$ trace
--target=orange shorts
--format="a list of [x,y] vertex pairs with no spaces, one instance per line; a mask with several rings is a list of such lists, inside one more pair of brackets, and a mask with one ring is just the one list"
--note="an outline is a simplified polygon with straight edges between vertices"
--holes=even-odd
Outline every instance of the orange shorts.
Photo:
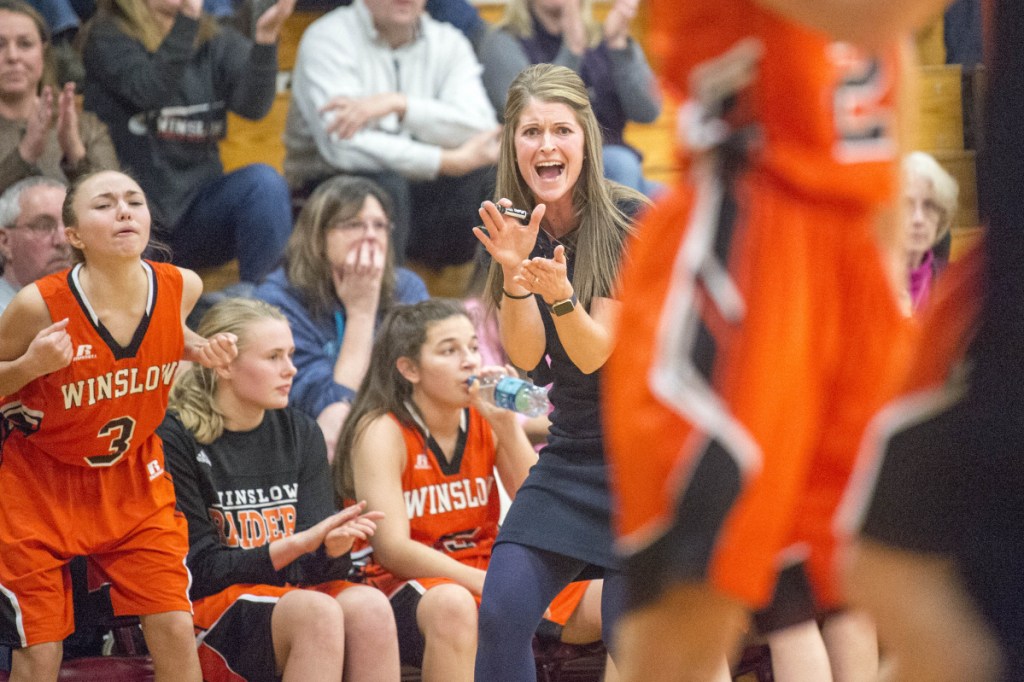
[[278,680],[271,626],[273,611],[281,597],[292,591],[305,589],[320,592],[335,597],[356,583],[338,580],[308,587],[238,584],[194,602],[194,619],[199,657],[204,681],[209,682],[258,682]]
[[160,464],[163,460],[158,439],[153,444],[144,445],[140,454],[114,466],[101,469],[64,464],[41,453],[29,458],[21,452],[6,453],[0,468],[0,604],[5,602],[0,619],[0,641],[11,646],[23,646],[62,640],[74,630],[68,563],[73,556],[88,555],[111,581],[111,598],[116,614],[146,615],[171,611],[191,611],[187,593],[190,579],[184,563],[188,548],[186,520],[175,508],[173,484]]
[[[562,628],[579,605],[591,581],[579,581],[571,583],[555,596],[542,618]],[[433,587],[443,584],[456,584],[456,581],[441,577],[430,577],[404,581],[396,579],[389,573],[367,576],[367,583],[381,589],[391,599],[401,591],[404,586],[412,584],[415,590],[421,595]],[[490,557],[477,557],[462,562],[485,571]],[[473,595],[478,607],[481,599],[480,595]]]
[[647,215],[627,252],[621,282],[623,339],[605,367],[605,419],[618,548],[625,557],[631,607],[657,598],[664,588],[675,582],[703,581],[755,608],[769,602],[779,568],[802,555],[820,604],[827,606],[840,602],[832,565],[836,543],[831,521],[852,468],[861,434],[869,418],[894,392],[907,354],[910,326],[900,312],[873,233],[873,213],[856,205],[808,200],[763,175],[748,172],[727,190],[711,175],[693,187],[678,188]]

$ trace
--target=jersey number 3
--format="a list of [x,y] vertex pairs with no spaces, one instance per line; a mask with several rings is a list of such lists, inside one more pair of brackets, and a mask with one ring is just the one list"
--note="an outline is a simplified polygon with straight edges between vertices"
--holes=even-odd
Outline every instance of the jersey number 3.
[[110,443],[108,454],[85,457],[86,462],[93,467],[106,467],[112,465],[121,459],[130,446],[136,423],[132,417],[122,416],[106,423],[98,432],[98,438],[110,438]]

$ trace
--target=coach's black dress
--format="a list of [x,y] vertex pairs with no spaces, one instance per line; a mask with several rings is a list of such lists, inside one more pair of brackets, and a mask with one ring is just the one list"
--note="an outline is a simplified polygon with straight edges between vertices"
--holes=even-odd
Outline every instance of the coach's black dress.
[[[607,485],[599,405],[599,371],[588,375],[580,371],[571,361],[562,347],[546,304],[536,296],[546,334],[546,356],[529,374],[537,385],[553,384],[549,395],[554,409],[550,415],[551,423],[547,444],[541,451],[539,459],[518,491],[503,523],[497,542],[512,542],[553,552],[588,562],[591,566],[581,577],[600,577],[604,569],[617,567],[612,547],[609,492]],[[530,256],[552,258],[554,249],[559,243],[540,230],[537,244]],[[568,275],[572,279],[574,259],[570,240],[565,240]]]

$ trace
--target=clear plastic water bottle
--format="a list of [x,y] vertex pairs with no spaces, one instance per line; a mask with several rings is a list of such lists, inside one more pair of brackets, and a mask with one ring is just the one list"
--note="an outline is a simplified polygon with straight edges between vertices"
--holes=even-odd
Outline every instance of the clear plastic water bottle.
[[527,380],[511,376],[483,376],[479,377],[471,377],[470,382],[479,378],[480,386],[480,396],[485,400],[499,407],[515,411],[530,417],[535,417],[547,413],[550,406],[547,387],[540,387]]

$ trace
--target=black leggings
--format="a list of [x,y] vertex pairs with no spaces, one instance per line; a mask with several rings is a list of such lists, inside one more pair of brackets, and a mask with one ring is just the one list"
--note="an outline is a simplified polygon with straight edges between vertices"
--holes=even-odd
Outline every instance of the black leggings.
[[[532,646],[532,637],[546,609],[554,597],[588,566],[586,562],[559,554],[505,541],[495,546],[487,571],[479,615],[479,636],[475,675],[476,680],[531,681],[537,679]],[[602,602],[602,633],[605,644],[611,651],[613,627],[622,609],[625,583],[623,573],[605,568]]]

